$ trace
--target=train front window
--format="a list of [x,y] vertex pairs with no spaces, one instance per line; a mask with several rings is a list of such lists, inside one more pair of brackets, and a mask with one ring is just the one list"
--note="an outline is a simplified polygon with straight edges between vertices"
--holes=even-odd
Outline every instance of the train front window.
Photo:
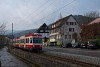
[[42,43],[42,38],[33,38],[33,43]]

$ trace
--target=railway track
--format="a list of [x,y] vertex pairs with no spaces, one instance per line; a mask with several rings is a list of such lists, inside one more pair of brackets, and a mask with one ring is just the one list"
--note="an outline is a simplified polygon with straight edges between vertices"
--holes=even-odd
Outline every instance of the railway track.
[[[36,53],[20,50],[22,49],[12,49],[11,52],[12,53],[15,55],[20,57],[30,62],[35,64],[40,67],[48,67],[46,66],[53,67],[100,67],[99,65],[97,65],[89,63],[79,61],[75,60],[72,58],[59,56],[52,54],[44,52],[40,53]],[[76,59],[78,59],[77,57]]]

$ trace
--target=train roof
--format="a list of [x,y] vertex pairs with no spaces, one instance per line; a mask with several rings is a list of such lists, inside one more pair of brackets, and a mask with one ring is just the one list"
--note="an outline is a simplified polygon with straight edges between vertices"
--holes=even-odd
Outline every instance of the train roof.
[[43,36],[41,34],[37,33],[31,33],[26,35],[25,36],[25,37],[36,36]]
[[42,37],[42,35],[38,33],[31,33],[26,35],[25,35],[15,38],[16,39],[22,39],[26,37]]

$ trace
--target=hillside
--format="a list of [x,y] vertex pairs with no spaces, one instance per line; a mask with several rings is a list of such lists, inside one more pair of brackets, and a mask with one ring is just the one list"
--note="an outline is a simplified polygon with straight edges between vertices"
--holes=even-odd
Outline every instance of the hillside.
[[[35,33],[37,29],[31,29],[29,30],[20,30],[14,31],[14,36],[15,38],[23,35],[31,33]],[[11,32],[6,35],[11,38],[12,38],[12,33]]]

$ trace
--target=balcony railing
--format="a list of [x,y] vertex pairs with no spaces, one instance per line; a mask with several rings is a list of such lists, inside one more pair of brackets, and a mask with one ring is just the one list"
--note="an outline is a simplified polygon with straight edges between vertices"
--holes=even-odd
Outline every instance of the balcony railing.
[[60,34],[59,32],[55,33],[51,33],[50,36],[52,36]]

